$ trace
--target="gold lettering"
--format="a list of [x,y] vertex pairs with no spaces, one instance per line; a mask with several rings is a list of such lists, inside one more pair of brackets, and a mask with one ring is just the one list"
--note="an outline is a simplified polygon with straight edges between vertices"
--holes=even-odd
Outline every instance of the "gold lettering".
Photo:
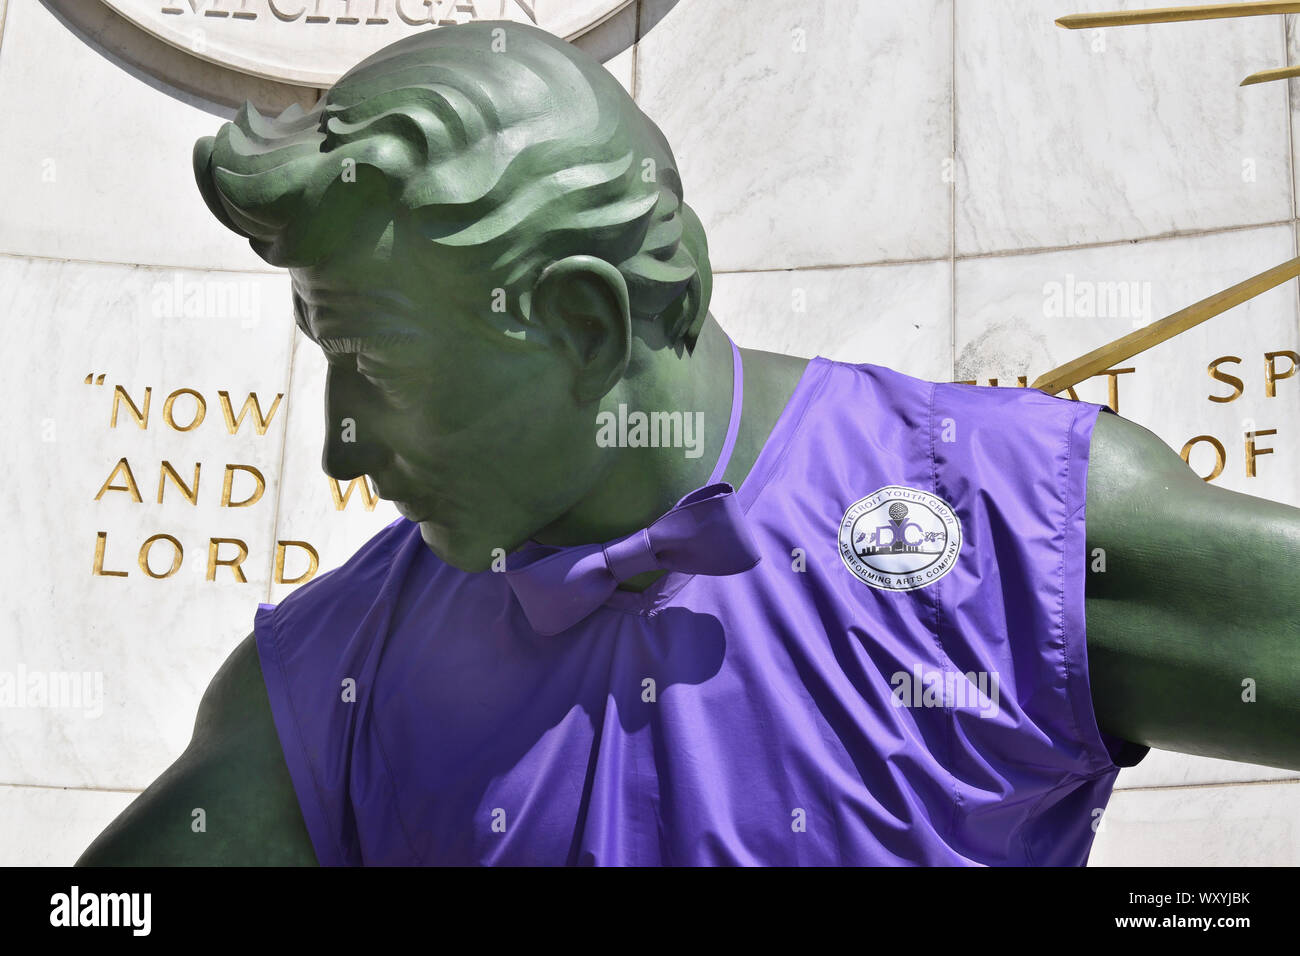
[[334,503],[337,511],[341,511],[346,507],[355,486],[360,482],[366,511],[373,511],[378,500],[363,476],[351,480],[345,492],[341,490],[338,480],[332,477],[328,478]]
[[110,427],[117,427],[117,420],[119,401],[125,401],[139,428],[146,430],[151,398],[151,387],[146,387],[143,405],[143,412],[137,408],[120,384],[114,388]]
[[[183,559],[183,548],[180,542],[171,535],[160,533],[147,538],[139,550],[138,563],[143,572],[152,579],[163,579],[174,575],[181,566]],[[154,543],[164,539],[171,543],[174,549],[172,564],[167,572],[160,574],[153,572],[149,563],[149,554]]]
[[[1266,397],[1275,397],[1276,393],[1275,381],[1291,377],[1295,374],[1300,363],[1300,354],[1290,349],[1265,353],[1266,367],[1265,379]],[[1274,365],[1275,359],[1282,356],[1287,357],[1291,364],[1290,368],[1279,374]]]
[[95,554],[92,574],[96,576],[116,576],[125,577],[129,575],[126,571],[104,571],[103,566],[106,543],[107,532],[101,531],[97,533]]
[[[256,467],[249,465],[227,464],[225,468],[221,506],[226,507],[246,507],[256,503],[263,495],[266,485],[263,475]],[[231,495],[234,470],[237,469],[250,473],[254,477],[256,484],[256,489],[250,497],[240,502],[231,502]]]
[[[201,394],[193,389],[181,388],[172,392],[165,401],[163,411],[164,420],[175,430],[183,432],[193,430],[202,422],[206,414],[206,402]],[[183,427],[176,424],[172,411],[173,404],[176,398],[185,394],[192,395],[196,401],[195,417],[189,425]]]
[[[107,490],[128,491],[136,503],[142,503],[142,498],[126,458],[121,458],[95,496],[93,500],[98,501]],[[122,486],[111,484],[120,471],[127,483]]]
[[[240,566],[248,555],[248,549],[246,543],[238,539],[210,538],[209,553],[206,580],[215,582],[216,566],[230,566],[237,582],[246,583],[247,579]],[[240,550],[238,557],[227,559],[218,559],[219,548],[221,544],[235,544]]]
[[[1017,382],[1016,387],[1028,387],[1028,382],[1027,375],[1017,375]],[[973,385],[978,385],[978,379],[960,380],[954,382],[954,384]],[[996,378],[988,378],[989,387],[998,387],[1000,381]],[[1078,397],[1073,388],[1069,386],[1068,391],[1070,398],[1077,401]],[[1115,370],[1117,374],[1127,370]]]
[[1222,473],[1226,460],[1226,452],[1222,444],[1215,437],[1208,435],[1201,435],[1190,440],[1182,447],[1181,456],[1185,463],[1189,463],[1190,451],[1195,444],[1202,442],[1209,442],[1215,450],[1216,456],[1216,463],[1213,471],[1207,476],[1201,476],[1206,483],[1212,481]]
[[169,461],[163,460],[161,464],[157,495],[157,503],[163,503],[164,486],[168,477],[180,488],[182,493],[192,505],[197,505],[197,499],[200,475],[200,463],[195,463],[194,470],[193,484],[192,488],[186,485]]
[[1207,371],[1212,378],[1230,385],[1235,389],[1231,396],[1219,396],[1211,395],[1207,396],[1211,402],[1226,403],[1236,400],[1244,391],[1244,383],[1240,378],[1219,370],[1218,366],[1223,363],[1228,362],[1239,364],[1242,360],[1235,356],[1230,355],[1217,358],[1209,363]]
[[237,418],[234,414],[229,392],[224,390],[218,391],[219,400],[229,433],[233,435],[237,433],[246,414],[252,405],[254,426],[258,435],[265,435],[271,421],[283,397],[283,393],[278,393],[268,413],[263,417],[260,407],[260,403],[255,393],[250,392],[245,400]]
[[[314,576],[319,565],[319,556],[315,548],[305,541],[283,540],[277,542],[274,566],[274,579],[276,583],[287,584],[296,584],[304,582]],[[307,551],[309,560],[309,566],[306,572],[292,579],[287,579],[283,577],[286,549],[291,546],[301,548]]]
[[1110,369],[1098,374],[1108,375],[1108,405],[1112,410],[1118,414],[1119,410],[1118,389],[1118,375],[1136,372],[1135,368]]
[[1257,448],[1254,441],[1256,437],[1273,435],[1277,434],[1277,429],[1264,429],[1266,430],[1246,431],[1245,436],[1247,467],[1247,477],[1256,477],[1256,456],[1273,453],[1276,449],[1270,448]]

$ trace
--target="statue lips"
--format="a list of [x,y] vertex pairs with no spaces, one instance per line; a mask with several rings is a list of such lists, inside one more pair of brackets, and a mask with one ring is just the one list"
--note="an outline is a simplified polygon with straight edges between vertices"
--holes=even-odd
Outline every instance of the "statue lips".
[[[391,499],[397,510],[401,515],[409,520],[420,523],[426,520],[422,504],[412,504],[405,501],[395,499]],[[388,497],[381,494],[380,497]]]
[[396,499],[379,492],[379,496],[388,500],[392,500],[399,513],[404,517],[418,524],[431,520],[435,515],[436,505],[442,499],[432,499],[432,503],[428,498],[411,502]]
[[403,517],[417,524],[422,524],[428,521],[434,520],[437,514],[433,506],[423,503],[416,503],[412,504],[398,501],[394,501],[395,508]]
[[386,491],[372,475],[371,478],[377,495],[382,499],[392,501],[399,513],[404,517],[416,523],[422,523],[427,520],[433,508],[422,501],[411,503],[397,496]]

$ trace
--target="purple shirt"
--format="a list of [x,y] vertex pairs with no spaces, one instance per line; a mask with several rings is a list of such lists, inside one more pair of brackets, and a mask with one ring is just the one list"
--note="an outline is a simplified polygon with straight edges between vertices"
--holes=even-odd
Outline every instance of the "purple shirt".
[[534,633],[501,572],[466,573],[440,562],[423,542],[417,524],[398,518],[345,563],[255,614],[257,646],[276,727],[318,861],[325,865],[499,864],[1083,865],[1120,766],[1138,763],[1148,749],[1100,733],[1090,697],[1084,621],[1086,476],[1092,427],[1103,406],[1049,397],[1036,390],[925,382],[879,366],[812,360],[737,495],[763,556],[754,569],[727,577],[668,573],[641,593],[618,591],[589,617],[551,638]]

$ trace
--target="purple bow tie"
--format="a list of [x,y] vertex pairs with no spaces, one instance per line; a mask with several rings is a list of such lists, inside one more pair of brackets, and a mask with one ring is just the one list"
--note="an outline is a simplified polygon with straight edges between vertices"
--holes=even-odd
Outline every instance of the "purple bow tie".
[[535,544],[507,557],[506,576],[533,629],[543,635],[554,635],[585,619],[614,593],[618,584],[647,572],[661,569],[695,574],[728,575],[746,571],[756,565],[761,557],[730,484],[720,482],[702,487],[686,496],[649,527],[609,542],[563,548]]

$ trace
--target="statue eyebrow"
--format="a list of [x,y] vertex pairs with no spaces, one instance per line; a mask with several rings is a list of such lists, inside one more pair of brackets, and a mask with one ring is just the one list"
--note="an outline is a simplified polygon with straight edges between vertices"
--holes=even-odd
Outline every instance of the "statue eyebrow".
[[323,337],[317,340],[317,344],[327,353],[353,354],[364,350],[397,345],[409,344],[419,337],[419,333],[409,330],[397,330],[357,336],[337,337]]

